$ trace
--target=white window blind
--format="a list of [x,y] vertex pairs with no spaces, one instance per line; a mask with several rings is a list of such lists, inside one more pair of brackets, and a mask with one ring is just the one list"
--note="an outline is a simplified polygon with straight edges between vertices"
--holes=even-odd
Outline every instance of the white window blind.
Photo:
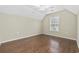
[[58,16],[54,16],[50,18],[50,31],[53,31],[58,32],[59,31],[59,27],[60,17]]

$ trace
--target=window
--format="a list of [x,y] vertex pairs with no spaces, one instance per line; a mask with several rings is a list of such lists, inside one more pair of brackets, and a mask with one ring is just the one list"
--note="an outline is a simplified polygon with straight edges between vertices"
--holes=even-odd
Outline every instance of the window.
[[59,16],[54,16],[50,18],[50,31],[58,32],[59,30],[59,19],[60,21]]

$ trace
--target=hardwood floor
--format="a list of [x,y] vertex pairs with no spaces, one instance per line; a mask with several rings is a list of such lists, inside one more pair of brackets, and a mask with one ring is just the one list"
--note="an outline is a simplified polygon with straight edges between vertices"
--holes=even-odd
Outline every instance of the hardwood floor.
[[75,40],[71,40],[57,37],[45,35],[40,35],[32,37],[22,39],[9,42],[5,43],[2,44],[0,48],[0,52],[3,53],[71,53],[78,52],[78,50],[77,52],[78,48]]

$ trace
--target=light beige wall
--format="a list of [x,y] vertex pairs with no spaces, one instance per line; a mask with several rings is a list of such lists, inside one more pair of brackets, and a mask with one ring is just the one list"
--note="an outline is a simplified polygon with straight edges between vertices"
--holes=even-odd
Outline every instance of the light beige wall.
[[[43,33],[46,34],[60,37],[67,38],[75,40],[76,38],[77,33],[76,35],[77,28],[76,30],[77,26],[77,22],[76,15],[75,15],[69,11],[65,10],[58,12],[46,15],[44,19],[43,20]],[[50,28],[49,24],[50,26],[49,20],[50,22],[49,18],[53,16],[59,16],[60,18],[60,23],[59,28],[60,26],[59,32],[50,32]]]
[[40,34],[41,32],[41,21],[30,17],[25,17],[12,15],[4,14],[0,13],[0,42],[4,42],[13,40],[17,38],[27,37]]
[[78,49],[79,47],[79,13],[77,16],[77,39]]
[[[39,20],[29,17],[25,17],[13,15],[5,14],[0,13],[0,42],[4,42],[13,40],[17,38],[27,37],[40,34],[44,33],[42,34],[47,34],[51,35],[56,36],[67,38],[72,38],[72,39],[76,38],[76,15],[72,14],[71,12],[65,11],[60,11],[62,12],[58,12],[51,14],[50,14],[46,16],[45,17],[43,20],[43,22],[42,22]],[[50,32],[49,29],[49,18],[52,16],[57,16],[55,15],[60,16],[60,31],[56,33],[57,32]]]

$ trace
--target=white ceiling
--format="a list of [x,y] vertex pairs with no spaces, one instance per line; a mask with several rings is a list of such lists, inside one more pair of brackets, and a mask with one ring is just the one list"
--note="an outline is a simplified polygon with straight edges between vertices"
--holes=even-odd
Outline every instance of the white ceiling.
[[[43,20],[42,19],[45,15],[49,13],[53,13],[57,11],[59,11],[65,9],[66,9],[74,13],[74,14],[78,14],[79,10],[79,5],[48,5],[48,8],[47,6],[45,10],[44,11],[44,6],[45,6],[47,5],[43,5],[42,9],[39,9],[41,8],[33,5],[0,5],[0,11],[1,13],[5,13],[17,15],[24,16],[30,16],[35,18],[39,20]],[[50,6],[50,7],[49,8],[49,6]]]

